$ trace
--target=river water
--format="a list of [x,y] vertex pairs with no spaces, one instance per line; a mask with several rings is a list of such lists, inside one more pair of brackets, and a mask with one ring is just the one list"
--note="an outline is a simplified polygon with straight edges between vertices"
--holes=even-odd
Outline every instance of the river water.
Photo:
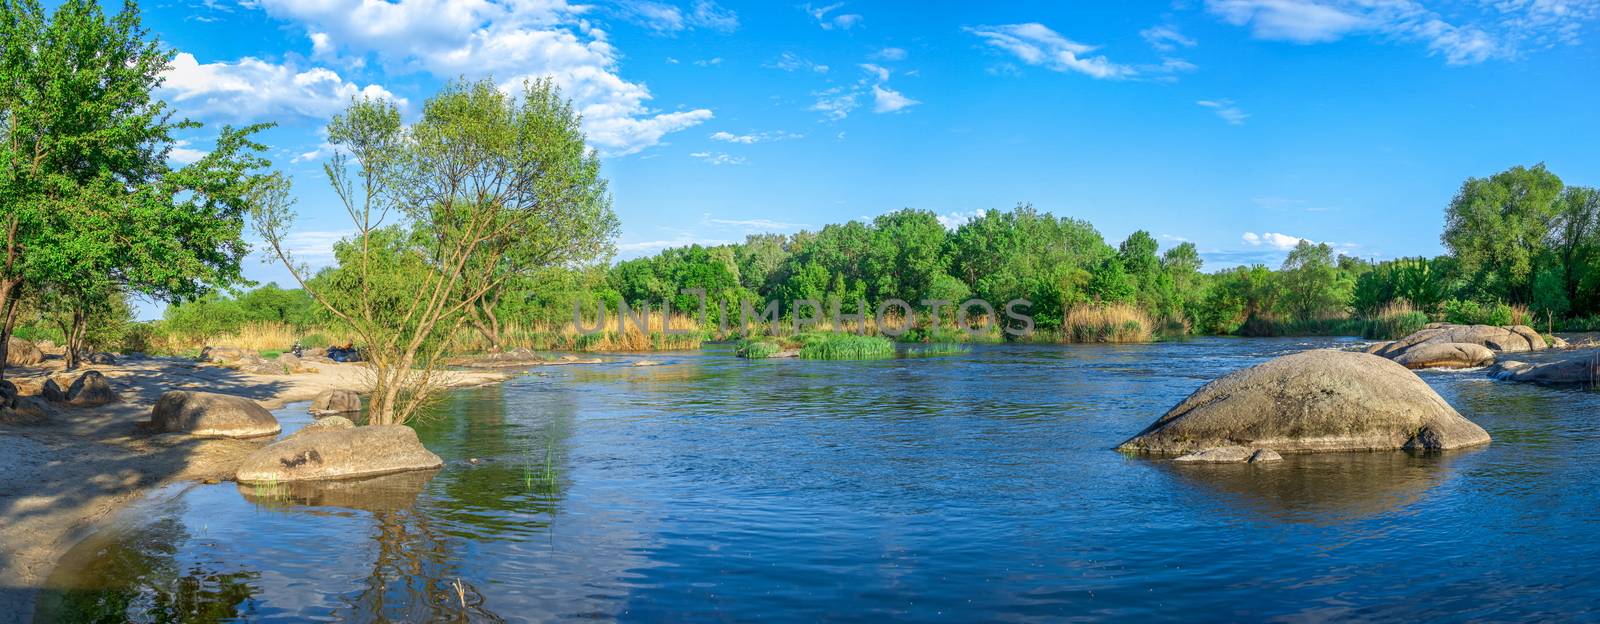
[[[1187,466],[1123,456],[1111,450],[1206,381],[1271,357],[1305,349],[1353,344],[1339,339],[1203,339],[1147,345],[1097,346],[980,345],[961,355],[857,362],[745,361],[718,344],[696,353],[651,355],[664,366],[597,365],[539,368],[502,385],[454,392],[418,430],[426,445],[447,460],[440,473],[385,478],[356,486],[244,489],[232,484],[172,486],[121,514],[62,560],[39,603],[38,621],[540,621],[568,619],[643,621],[951,621],[1139,618],[1173,620],[1595,619],[1600,611],[1600,394],[1490,382],[1479,372],[1422,372],[1429,384],[1495,438],[1487,448],[1428,456],[1393,452],[1289,457],[1282,464]],[[289,430],[310,420],[298,406],[277,412]]]

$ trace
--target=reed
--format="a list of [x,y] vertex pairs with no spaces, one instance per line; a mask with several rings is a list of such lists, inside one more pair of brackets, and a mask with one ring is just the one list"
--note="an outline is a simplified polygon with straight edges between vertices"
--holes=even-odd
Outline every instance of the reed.
[[936,356],[960,354],[970,352],[971,348],[961,344],[945,342],[931,343],[924,346],[913,347],[907,350],[907,354],[913,356]]
[[736,356],[751,359],[760,359],[769,358],[783,349],[776,341],[759,339],[745,339],[740,342],[735,351]]
[[1392,340],[1404,337],[1422,329],[1429,321],[1427,314],[1412,307],[1409,303],[1402,300],[1389,304],[1365,320],[1362,332],[1363,337],[1369,339]]
[[836,333],[808,334],[801,339],[803,343],[798,356],[805,359],[828,360],[857,360],[893,357],[895,353],[894,343],[884,337]]
[[1060,337],[1064,342],[1079,343],[1132,343],[1152,341],[1155,324],[1147,314],[1136,306],[1125,304],[1077,306],[1067,312],[1062,322]]

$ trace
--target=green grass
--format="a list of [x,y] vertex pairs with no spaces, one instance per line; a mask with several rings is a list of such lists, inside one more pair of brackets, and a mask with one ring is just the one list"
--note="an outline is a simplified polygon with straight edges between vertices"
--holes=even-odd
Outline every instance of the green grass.
[[278,350],[260,350],[258,352],[261,357],[268,359],[274,359],[282,355],[284,351]]
[[933,343],[923,346],[911,348],[907,350],[907,355],[918,356],[931,356],[952,355],[970,352],[970,348],[956,343],[942,343]]
[[802,340],[803,344],[799,354],[801,358],[821,360],[860,360],[893,357],[895,353],[894,343],[889,339],[878,336],[864,336],[849,334],[836,333],[834,334],[806,334]]
[[762,359],[771,357],[783,349],[776,341],[755,339],[747,339],[740,342],[735,352],[736,356],[752,359]]
[[1399,339],[1421,330],[1430,320],[1425,313],[1418,311],[1410,311],[1401,313],[1382,315],[1365,320],[1361,336],[1368,339],[1387,340]]

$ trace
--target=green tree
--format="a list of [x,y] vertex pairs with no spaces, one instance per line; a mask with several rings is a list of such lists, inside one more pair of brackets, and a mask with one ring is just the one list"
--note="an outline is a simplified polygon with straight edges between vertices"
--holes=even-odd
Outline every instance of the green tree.
[[173,118],[165,103],[151,96],[174,54],[143,29],[137,7],[128,1],[117,15],[108,17],[94,0],[65,0],[48,18],[35,0],[4,0],[0,2],[0,33],[6,42],[0,54],[0,216],[5,248],[0,253],[0,362],[16,317],[16,300],[25,288],[50,290],[52,300],[79,307],[85,318],[112,291],[123,290],[167,298],[187,297],[240,280],[239,263],[247,249],[240,237],[250,192],[267,162],[258,155],[264,148],[248,139],[259,128],[223,129],[211,154],[176,171],[166,163],[176,131],[194,131],[200,124]]
[[[452,82],[424,104],[420,119],[406,126],[394,104],[379,100],[358,100],[328,124],[329,142],[341,148],[324,169],[355,224],[356,233],[334,249],[340,266],[325,280],[309,280],[305,266],[296,263],[283,244],[294,217],[287,182],[280,178],[260,187],[256,227],[304,289],[331,315],[359,336],[374,377],[369,419],[375,424],[400,424],[417,414],[438,392],[445,343],[489,293],[499,291],[517,274],[588,258],[605,247],[617,228],[614,214],[594,184],[573,184],[567,169],[591,169],[596,161],[594,152],[583,146],[575,112],[548,81],[528,82],[514,95],[502,91],[491,81]],[[403,226],[379,227],[392,214]]]
[[1336,265],[1332,248],[1326,244],[1315,244],[1302,239],[1289,253],[1281,268],[1281,282],[1283,286],[1283,300],[1290,315],[1299,320],[1310,320],[1341,312],[1349,300],[1349,291],[1341,279]]
[[1532,296],[1535,262],[1546,247],[1547,239],[1561,212],[1557,200],[1562,190],[1562,181],[1541,163],[1531,168],[1517,166],[1486,178],[1468,178],[1447,209],[1443,243],[1460,262],[1463,270],[1476,278],[1479,288],[1489,294],[1506,298],[1515,303],[1528,303]]
[[1588,296],[1583,287],[1585,278],[1595,270],[1595,264],[1600,257],[1596,252],[1600,244],[1600,190],[1592,188],[1571,186],[1564,189],[1558,201],[1559,211],[1549,244],[1560,264],[1562,284],[1567,301],[1574,305],[1589,305],[1592,301],[1592,296]]

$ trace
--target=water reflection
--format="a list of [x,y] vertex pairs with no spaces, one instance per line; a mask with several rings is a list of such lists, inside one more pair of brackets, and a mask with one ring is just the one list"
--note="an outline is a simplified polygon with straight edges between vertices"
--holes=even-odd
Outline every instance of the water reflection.
[[1419,500],[1432,488],[1450,477],[1453,464],[1482,449],[1466,449],[1446,453],[1376,452],[1286,455],[1283,461],[1258,464],[1194,464],[1166,461],[1148,461],[1178,482],[1203,490],[1206,495],[1246,516],[1262,516],[1282,521],[1334,525],[1399,510]]

